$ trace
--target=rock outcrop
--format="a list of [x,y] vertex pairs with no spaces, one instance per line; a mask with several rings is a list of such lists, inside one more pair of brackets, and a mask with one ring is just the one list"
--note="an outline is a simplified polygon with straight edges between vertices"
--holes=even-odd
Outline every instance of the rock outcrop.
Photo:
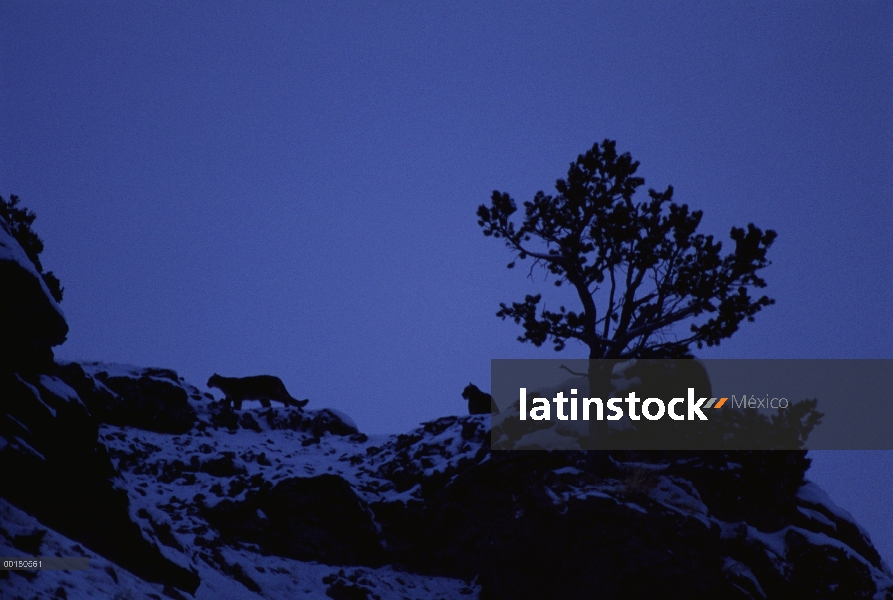
[[[238,414],[173,374],[109,364],[64,365],[35,384],[20,383],[16,405],[31,406],[34,416],[19,411],[12,417],[35,426],[9,436],[2,452],[33,453],[28,466],[42,475],[28,484],[22,474],[9,473],[17,481],[16,492],[2,494],[40,520],[39,528],[68,537],[168,594],[222,595],[222,581],[241,590],[237,595],[351,598],[588,598],[595,589],[599,598],[893,598],[893,577],[864,532],[804,476],[810,463],[803,452],[670,452],[490,451],[488,415],[444,417],[401,435],[368,438],[336,411],[250,406]],[[105,424],[87,411],[80,394],[95,394],[113,377],[139,382],[157,377],[179,389],[196,421],[187,432],[162,432],[143,423]],[[64,418],[70,447],[81,453],[64,459],[38,434]],[[83,526],[53,516],[61,504],[43,505],[38,500],[64,493]],[[91,502],[99,502],[104,521],[92,518],[75,488],[86,484]],[[32,396],[57,413],[41,422]],[[143,392],[167,398],[171,390],[148,385]],[[103,477],[114,481],[114,492],[101,492]],[[131,394],[115,401],[144,403]],[[134,561],[140,551],[151,568]],[[27,544],[21,533],[6,538]],[[90,445],[98,430],[100,445]],[[49,578],[42,572],[32,584]]]
[[84,382],[73,375],[79,368],[58,366],[53,362],[52,347],[64,341],[68,328],[61,311],[26,255],[0,219],[0,322],[4,334],[0,338],[0,482],[0,495],[50,528],[81,543],[98,554],[111,557],[118,564],[142,578],[192,592],[199,585],[196,575],[163,557],[156,547],[143,537],[138,525],[131,520],[127,492],[114,486],[115,468],[98,436],[100,422],[89,410],[77,391],[64,380]]
[[11,234],[5,221],[0,219],[0,300],[0,324],[4,333],[0,336],[0,368],[33,372],[52,363],[52,347],[65,341],[68,331],[68,327],[61,310],[25,252]]

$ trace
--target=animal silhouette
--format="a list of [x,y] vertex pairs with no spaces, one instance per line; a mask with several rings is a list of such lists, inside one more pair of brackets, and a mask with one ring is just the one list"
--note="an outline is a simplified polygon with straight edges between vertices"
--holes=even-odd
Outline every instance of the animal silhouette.
[[478,387],[471,383],[463,389],[462,397],[468,401],[468,410],[470,415],[483,414],[491,414],[498,413],[499,409],[493,400],[491,395],[481,391]]
[[310,399],[297,400],[288,393],[282,381],[277,376],[263,375],[244,377],[224,377],[215,373],[208,380],[207,387],[216,387],[224,393],[226,403],[231,404],[234,409],[240,410],[243,400],[259,400],[264,408],[271,407],[270,400],[276,400],[287,406],[304,407]]

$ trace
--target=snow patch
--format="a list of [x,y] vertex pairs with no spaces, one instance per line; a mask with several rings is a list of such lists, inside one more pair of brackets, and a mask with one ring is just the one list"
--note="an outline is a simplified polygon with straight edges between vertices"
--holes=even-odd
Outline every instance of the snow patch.
[[722,569],[725,574],[735,577],[747,579],[753,584],[756,590],[763,598],[767,597],[765,592],[760,585],[754,574],[748,566],[740,562],[726,556]]
[[869,540],[870,536],[864,528],[856,522],[855,518],[847,511],[834,503],[823,489],[813,482],[807,481],[797,492],[796,497],[801,501],[824,508],[836,517],[842,520],[850,523],[856,526],[865,539]]
[[76,391],[59,378],[45,375],[41,375],[40,380],[40,385],[52,394],[60,398],[69,402],[74,402],[85,408],[86,407],[79,397]]
[[34,397],[38,402],[44,406],[51,414],[55,419],[56,415],[56,410],[47,404],[42,398],[39,389],[33,385],[22,379],[20,375],[16,375],[16,379],[24,385],[31,390]]

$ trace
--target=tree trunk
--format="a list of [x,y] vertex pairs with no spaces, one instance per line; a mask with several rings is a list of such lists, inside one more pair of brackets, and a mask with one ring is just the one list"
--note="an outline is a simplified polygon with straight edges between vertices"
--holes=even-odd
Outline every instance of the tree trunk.
[[[588,366],[589,398],[601,398],[605,406],[605,412],[607,412],[607,402],[612,396],[613,388],[611,382],[612,369],[617,360],[594,359],[591,355]],[[598,421],[592,413],[589,423],[589,444],[592,449],[600,447],[598,441],[606,438],[608,431],[606,420]]]

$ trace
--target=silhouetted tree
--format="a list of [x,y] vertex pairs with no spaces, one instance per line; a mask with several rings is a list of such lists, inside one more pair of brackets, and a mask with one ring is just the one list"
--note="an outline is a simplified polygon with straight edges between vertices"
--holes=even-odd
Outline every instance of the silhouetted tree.
[[[758,272],[770,263],[765,256],[777,234],[773,230],[762,231],[751,223],[745,229],[733,227],[730,234],[736,249],[722,256],[722,243],[697,232],[703,213],[672,202],[672,186],[661,193],[649,188],[647,200],[634,201],[634,195],[645,179],[634,176],[639,165],[628,153],[618,155],[615,142],[608,140],[594,146],[570,165],[567,178],[556,181],[556,196],[537,192],[532,201],[524,202],[524,220],[517,226],[511,219],[518,207],[508,193],[493,191],[490,206],[480,205],[476,215],[485,235],[503,239],[516,258],[507,267],[515,267],[515,260],[532,259],[530,274],[539,265],[555,276],[554,285],[571,285],[582,308],[550,310],[540,305],[541,295],[527,295],[522,303],[501,304],[497,316],[524,325],[524,334],[517,339],[539,346],[551,341],[559,352],[571,338],[588,346],[590,359],[665,358],[691,357],[690,348],[716,345],[733,334],[743,320],[753,321],[755,314],[775,301],[764,295],[754,300],[748,289],[766,287]],[[590,384],[605,383],[610,373],[595,373],[590,369]],[[690,321],[688,332],[673,334],[673,325]]]
[[61,302],[64,290],[58,278],[50,271],[44,272],[39,256],[44,250],[44,243],[30,227],[36,218],[35,213],[26,208],[19,206],[21,200],[15,195],[10,195],[10,200],[6,200],[0,195],[0,217],[7,223],[10,233],[22,247],[44,281],[53,297],[57,302]]

